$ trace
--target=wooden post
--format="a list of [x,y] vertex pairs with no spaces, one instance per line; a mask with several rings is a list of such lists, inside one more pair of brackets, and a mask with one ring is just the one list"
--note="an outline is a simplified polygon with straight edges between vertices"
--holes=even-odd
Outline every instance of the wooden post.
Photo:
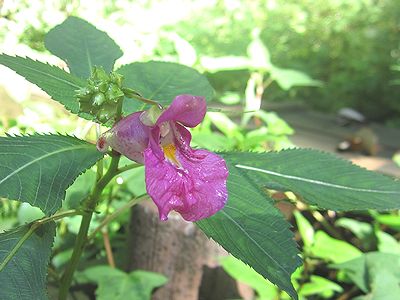
[[167,284],[154,292],[152,300],[190,300],[239,299],[251,299],[253,295],[252,290],[246,286],[238,285],[236,281],[223,271],[218,262],[218,258],[228,254],[220,246],[205,236],[194,223],[183,220],[179,214],[171,213],[167,222],[159,221],[158,211],[155,205],[149,200],[132,207],[129,230],[128,247],[128,271],[140,269],[160,273],[166,276],[169,280]]
[[153,298],[155,300],[180,300],[197,299],[202,276],[202,267],[208,255],[207,246],[209,244],[208,240],[205,236],[193,223],[184,221],[178,214],[170,214],[168,222],[163,222],[159,220],[157,209],[153,203],[147,201],[139,205],[136,205],[132,210],[130,227],[129,250],[129,270],[139,269],[157,272],[166,276],[170,279],[166,285],[155,292]]

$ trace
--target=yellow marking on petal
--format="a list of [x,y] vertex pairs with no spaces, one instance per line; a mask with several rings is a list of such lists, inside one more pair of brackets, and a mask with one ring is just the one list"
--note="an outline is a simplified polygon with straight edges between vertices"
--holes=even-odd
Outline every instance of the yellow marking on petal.
[[167,145],[162,147],[164,152],[164,154],[169,160],[175,164],[175,165],[180,166],[180,164],[176,157],[176,149],[175,145],[171,144],[169,144]]

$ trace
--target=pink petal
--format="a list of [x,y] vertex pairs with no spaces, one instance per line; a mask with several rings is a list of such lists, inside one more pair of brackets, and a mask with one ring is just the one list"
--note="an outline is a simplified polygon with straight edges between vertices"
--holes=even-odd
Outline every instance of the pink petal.
[[192,137],[190,131],[183,126],[175,122],[173,130],[175,131],[175,136],[176,142],[182,150],[181,151],[187,150],[189,151],[193,151],[191,147],[190,149],[190,144]]
[[168,109],[164,111],[158,119],[156,125],[159,125],[164,122],[168,121],[172,121],[179,122],[188,127],[194,127],[198,125],[204,118],[206,111],[206,101],[204,97],[200,96],[196,96],[184,94],[176,97],[173,101],[171,105]]
[[[181,151],[187,153],[192,151],[192,148],[190,148],[191,137],[191,133],[183,126],[177,123],[169,122],[170,130],[168,134],[168,139],[170,136],[170,140],[179,145],[179,148],[181,148]],[[165,139],[160,136],[160,126],[156,126],[151,129],[150,134],[151,138],[150,139],[149,145],[153,150],[153,154],[157,156],[160,159],[164,159],[164,154],[160,146],[160,144],[164,145],[166,143]]]
[[161,220],[167,220],[169,212],[172,210],[179,212],[186,221],[197,221],[211,216],[223,208],[227,200],[227,193],[226,182],[228,175],[228,171],[225,161],[217,155],[211,152],[204,150],[192,150],[191,155],[187,156],[177,149],[175,153],[180,164],[180,168],[165,158],[161,159],[153,153],[152,146],[145,151],[145,163],[146,187],[148,193],[158,207]]
[[122,119],[114,125],[114,127],[102,134],[98,141],[97,146],[100,151],[104,151],[104,148],[110,147],[116,151],[139,163],[143,163],[144,159],[143,154],[144,150],[148,147],[149,142],[150,128],[144,125],[140,120],[140,115],[144,112],[140,111],[132,114]]

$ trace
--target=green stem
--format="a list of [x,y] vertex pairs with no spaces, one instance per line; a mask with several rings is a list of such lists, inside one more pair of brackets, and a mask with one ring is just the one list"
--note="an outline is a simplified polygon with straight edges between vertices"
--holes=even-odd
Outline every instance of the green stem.
[[161,105],[157,102],[153,100],[149,99],[139,96],[134,95],[134,96],[131,97],[133,98],[148,104],[160,106]]
[[30,228],[18,242],[14,247],[9,253],[0,266],[0,272],[2,271],[9,262],[14,256],[19,249],[23,244],[31,235],[36,229],[38,227],[34,222]]
[[43,218],[32,223],[30,228],[17,243],[5,258],[1,264],[0,265],[0,272],[2,271],[9,262],[14,256],[24,243],[33,233],[36,229],[42,225],[51,221],[55,221],[64,217],[68,216],[81,214],[81,212],[77,210],[69,210],[64,212],[56,214],[52,216]]
[[76,239],[72,256],[66,269],[61,279],[61,283],[59,293],[59,300],[66,300],[67,298],[69,289],[72,281],[73,275],[79,263],[79,261],[87,241],[87,237],[90,223],[93,215],[94,210],[106,185],[110,182],[115,175],[118,169],[118,165],[120,158],[120,154],[114,154],[112,157],[111,163],[106,173],[97,182],[91,194],[82,205],[85,212],[83,216],[77,238]]
[[73,253],[69,263],[61,279],[61,284],[59,292],[59,299],[63,300],[67,299],[69,288],[71,284],[74,272],[79,262],[82,253],[85,246],[86,238],[89,227],[93,213],[94,212],[89,212],[83,215],[80,227],[77,238],[75,242]]
[[59,282],[60,278],[59,279],[59,274],[53,269],[49,267],[48,267],[47,271],[49,276],[53,277],[53,279],[57,282]]
[[102,159],[98,161],[96,165],[97,167],[96,177],[96,181],[99,181],[103,175],[103,161]]
[[135,198],[131,200],[111,214],[109,215],[105,218],[103,220],[97,228],[89,235],[88,240],[93,239],[100,230],[106,226],[121,214],[126,210],[132,207],[144,199],[148,197],[147,195],[143,195],[143,196],[136,198]]
[[126,97],[134,99],[136,99],[145,103],[153,105],[161,106],[159,103],[153,100],[142,97],[140,94],[133,90],[129,88],[123,88],[123,91]]
[[266,89],[273,81],[272,77],[270,77],[266,79],[262,84],[264,89]]
[[119,99],[117,106],[116,118],[116,122],[118,122],[122,117],[123,100],[123,97],[120,98],[122,99]]
[[116,174],[119,174],[129,170],[133,169],[144,166],[140,164],[130,164],[118,169]]
[[330,224],[329,223],[321,213],[317,211],[311,211],[312,216],[324,227],[327,232],[335,238],[338,239],[343,240],[343,238],[340,233],[339,231],[338,231]]

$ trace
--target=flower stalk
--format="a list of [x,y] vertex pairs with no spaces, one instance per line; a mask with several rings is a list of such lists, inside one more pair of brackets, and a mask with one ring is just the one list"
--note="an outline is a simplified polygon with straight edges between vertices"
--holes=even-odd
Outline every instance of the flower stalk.
[[122,88],[122,90],[124,94],[126,97],[138,100],[147,104],[160,106],[161,105],[157,102],[153,100],[145,98],[142,95],[135,91],[129,88]]
[[77,267],[83,251],[86,245],[89,228],[90,223],[96,206],[105,187],[117,173],[119,160],[120,160],[120,154],[116,153],[112,157],[111,163],[107,171],[97,182],[91,194],[83,204],[82,210],[84,211],[78,235],[76,239],[72,256],[66,269],[61,279],[59,294],[59,300],[66,300],[67,298],[69,289],[72,281],[73,275]]

